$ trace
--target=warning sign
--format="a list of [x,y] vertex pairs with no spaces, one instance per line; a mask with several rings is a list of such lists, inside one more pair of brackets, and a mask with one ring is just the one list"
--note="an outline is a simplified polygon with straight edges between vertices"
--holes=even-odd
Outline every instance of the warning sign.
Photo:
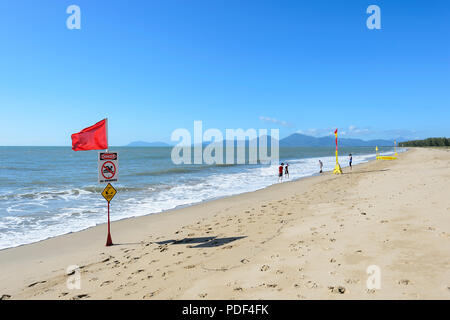
[[102,183],[117,182],[118,180],[118,152],[99,152],[98,169],[98,183]]
[[108,184],[105,188],[102,193],[102,195],[109,203],[112,200],[117,192],[115,188],[109,183]]

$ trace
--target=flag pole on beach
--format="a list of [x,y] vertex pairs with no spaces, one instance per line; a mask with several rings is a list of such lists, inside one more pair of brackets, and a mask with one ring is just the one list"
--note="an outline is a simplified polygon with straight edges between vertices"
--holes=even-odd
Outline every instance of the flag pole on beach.
[[335,150],[336,158],[336,164],[333,173],[336,174],[342,174],[342,170],[338,161],[338,129],[336,129],[334,133],[335,135],[336,152]]
[[110,230],[110,201],[108,201],[108,232],[106,246],[112,246],[113,244],[111,235]]
[[76,151],[99,150],[103,150],[98,152],[98,183],[108,183],[102,192],[102,196],[108,201],[107,208],[108,214],[107,237],[106,246],[110,246],[113,245],[110,229],[110,202],[118,191],[108,182],[118,182],[118,152],[109,152],[108,118],[106,118],[93,125],[71,135],[72,143],[72,150]]
[[[106,246],[112,246],[113,244],[111,235],[110,230],[110,200],[107,199],[108,215],[108,220],[107,233],[108,231],[107,237]],[[105,118],[106,128],[106,138],[107,144],[106,153],[108,153],[109,144],[109,139],[108,122],[108,118]]]

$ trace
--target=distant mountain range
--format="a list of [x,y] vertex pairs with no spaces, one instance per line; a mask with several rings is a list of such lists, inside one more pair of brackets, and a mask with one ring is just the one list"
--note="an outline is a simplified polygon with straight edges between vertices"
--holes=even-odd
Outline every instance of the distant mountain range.
[[[318,147],[333,146],[335,143],[335,136],[314,137],[296,133],[293,134],[280,140],[279,145],[286,147],[296,147],[300,146],[305,147]],[[366,141],[366,140],[350,138],[338,138],[338,142],[340,146],[354,146],[352,147],[361,146],[394,146],[394,140],[385,140],[381,139],[373,140]]]
[[[280,140],[278,145],[281,147],[321,147],[334,146],[335,142],[334,136],[314,137],[298,133],[294,133],[287,137]],[[350,138],[339,138],[338,142],[340,146],[346,147],[369,146],[394,146],[394,140],[387,140],[379,139],[366,141],[366,140]],[[126,145],[132,147],[168,147],[173,145],[162,142],[152,142],[136,141]],[[271,142],[268,138],[268,145],[271,146]],[[208,145],[210,143],[204,143],[204,145]]]

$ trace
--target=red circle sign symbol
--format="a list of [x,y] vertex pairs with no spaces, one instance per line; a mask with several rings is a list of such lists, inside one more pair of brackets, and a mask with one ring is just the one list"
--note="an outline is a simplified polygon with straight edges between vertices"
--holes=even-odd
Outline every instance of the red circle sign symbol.
[[106,179],[112,179],[115,175],[116,171],[116,167],[114,163],[110,161],[106,161],[102,166],[101,171],[102,176]]

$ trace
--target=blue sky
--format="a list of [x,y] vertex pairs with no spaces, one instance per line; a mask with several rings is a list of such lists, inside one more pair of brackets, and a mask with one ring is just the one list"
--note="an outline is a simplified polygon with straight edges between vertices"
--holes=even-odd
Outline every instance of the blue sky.
[[[450,1],[311,1],[213,0],[197,1],[147,0],[137,1],[35,0],[0,0],[0,145],[70,145],[70,135],[104,118],[109,117],[110,145],[123,145],[135,140],[170,142],[170,134],[177,128],[193,129],[193,120],[202,120],[204,128],[280,128],[281,138],[297,131],[315,135],[326,135],[336,126],[348,136],[366,139],[375,138],[450,136]],[[381,9],[381,30],[369,30],[366,26],[366,7],[376,3]],[[76,3],[81,9],[81,30],[66,29],[66,7]]]

